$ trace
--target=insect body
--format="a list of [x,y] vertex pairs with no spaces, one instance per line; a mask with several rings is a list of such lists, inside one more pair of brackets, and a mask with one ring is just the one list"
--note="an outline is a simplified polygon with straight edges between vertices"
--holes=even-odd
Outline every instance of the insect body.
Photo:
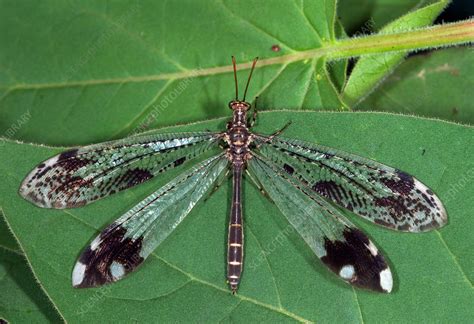
[[[228,125],[228,130],[225,135],[225,140],[229,147],[227,151],[227,156],[232,165],[233,181],[233,192],[228,234],[227,269],[227,278],[232,291],[235,293],[238,287],[242,271],[243,261],[243,238],[242,215],[241,186],[242,188],[242,175],[247,161],[250,157],[250,150],[249,146],[252,138],[247,125],[247,112],[251,107],[245,100],[246,89],[243,100],[238,100],[238,93],[237,80],[235,77],[236,83],[236,99],[229,103],[229,107],[233,112],[233,119]],[[251,70],[253,71],[256,62],[255,60]],[[235,70],[235,59],[233,58],[234,72]],[[250,80],[251,74],[250,73],[247,87]]]
[[243,269],[244,239],[241,190],[244,171],[248,171],[251,177],[276,205],[318,258],[339,277],[352,285],[382,292],[391,292],[393,283],[391,272],[384,258],[372,241],[336,209],[334,205],[345,208],[373,223],[395,230],[411,232],[422,232],[441,227],[447,222],[447,215],[441,202],[434,192],[412,176],[383,164],[332,148],[279,136],[281,130],[269,136],[251,132],[247,114],[251,107],[244,99],[256,61],[254,61],[243,99],[239,101],[235,63],[233,59],[237,98],[229,103],[234,115],[225,132],[204,132],[139,135],[120,140],[73,149],[46,160],[30,172],[21,185],[19,194],[39,207],[60,209],[79,207],[146,181],[169,169],[182,167],[187,162],[224,145],[224,150],[196,164],[143,200],[103,230],[83,252],[75,264],[72,275],[73,287],[96,287],[119,280],[138,267],[189,213],[199,200],[214,187],[220,177],[228,170],[232,170],[233,190],[228,232],[227,277],[231,290],[236,293]]
[[244,103],[236,101],[231,103],[230,106],[234,112],[234,119],[225,137],[229,146],[227,155],[232,164],[233,184],[233,190],[230,220],[228,231],[227,275],[230,286],[234,293],[237,289],[242,271],[243,259],[243,239],[242,216],[242,207],[241,194],[242,176],[246,162],[250,157],[249,145],[251,137],[246,125],[246,112],[249,107]]

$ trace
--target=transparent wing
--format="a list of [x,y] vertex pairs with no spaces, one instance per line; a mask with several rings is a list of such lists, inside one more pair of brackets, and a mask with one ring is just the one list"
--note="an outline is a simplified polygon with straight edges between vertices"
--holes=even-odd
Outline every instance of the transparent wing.
[[293,178],[303,183],[317,193],[339,205],[377,224],[396,230],[414,232],[421,232],[440,227],[447,223],[447,214],[439,198],[425,185],[413,177],[401,171],[371,160],[331,148],[292,139],[278,137],[270,138],[258,135],[255,139],[259,153]]
[[251,173],[263,187],[265,191],[308,245],[327,267],[345,281],[356,286],[382,292],[390,292],[392,288],[392,277],[391,272],[383,257],[369,238],[352,224],[327,202],[283,171],[277,166],[265,158],[255,155],[248,161],[248,168]]
[[135,136],[119,140],[92,145],[74,149],[64,152],[49,159],[38,165],[24,180],[20,188],[20,194],[26,199],[38,206],[57,209],[79,207],[114,193],[131,187],[150,179],[159,173],[178,166],[217,145],[219,135],[215,133],[202,132],[200,133],[188,133],[143,135]]
[[83,288],[99,286],[119,280],[125,275],[131,272],[149,256],[152,252],[178,225],[189,213],[194,206],[213,185],[222,173],[228,166],[228,159],[221,154],[204,161],[179,176],[142,201],[101,232],[82,253],[75,265],[72,276],[73,286]]

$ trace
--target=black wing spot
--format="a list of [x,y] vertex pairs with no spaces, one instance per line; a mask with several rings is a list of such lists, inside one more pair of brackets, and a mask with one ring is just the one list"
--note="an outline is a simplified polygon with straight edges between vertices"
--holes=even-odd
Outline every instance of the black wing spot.
[[375,205],[388,208],[391,212],[390,211],[390,215],[397,219],[398,219],[404,215],[410,214],[410,210],[408,208],[408,204],[412,202],[411,200],[410,200],[406,203],[405,199],[401,196],[390,196],[388,197],[376,198],[374,201]]
[[74,149],[61,153],[58,158],[58,161],[63,161],[76,156],[78,152],[78,148]]
[[294,172],[294,168],[289,165],[285,163],[283,166],[284,170],[289,174],[292,175]]
[[368,247],[369,239],[364,233],[357,229],[351,228],[346,228],[343,233],[345,240],[340,240],[332,241],[326,238],[325,243],[326,255],[320,259],[334,272],[338,274],[343,267],[347,265],[352,265],[355,270],[355,275],[351,281],[351,284],[364,288],[368,288],[376,291],[385,292],[380,283],[380,272],[388,267],[382,255],[378,252],[374,257]]
[[59,161],[58,162],[58,166],[59,165],[65,170],[68,172],[74,172],[85,166],[89,165],[94,163],[94,161],[88,159],[74,158],[69,158]]
[[395,192],[406,196],[410,194],[414,188],[414,181],[413,177],[401,171],[396,171],[396,173],[399,179],[396,179],[390,178],[391,179],[383,178],[380,180],[393,192]]
[[146,170],[135,168],[136,169],[131,169],[126,172],[121,179],[122,181],[126,181],[126,187],[131,187],[144,182],[148,180],[153,177],[153,174]]
[[124,237],[127,232],[125,228],[120,227],[114,227],[117,225],[113,224],[99,235],[103,241],[95,250],[91,250],[90,246],[84,251],[79,260],[82,264],[86,265],[85,273],[83,281],[77,287],[89,287],[100,286],[112,282],[116,280],[110,271],[110,267],[113,262],[117,262],[123,266],[126,274],[134,270],[138,265],[142,263],[144,259],[139,255],[142,248],[142,236],[135,240]]
[[182,164],[186,161],[186,157],[182,157],[174,161],[174,167],[176,167]]
[[341,196],[346,193],[345,192],[343,188],[335,182],[330,180],[331,181],[319,181],[315,183],[312,187],[312,189],[321,195],[325,197],[338,203],[341,203],[343,197]]
[[[51,166],[44,168],[44,163],[42,167],[38,167],[38,171],[37,172],[32,178],[33,179],[39,179],[49,172],[52,168]],[[31,183],[31,180],[30,181]]]

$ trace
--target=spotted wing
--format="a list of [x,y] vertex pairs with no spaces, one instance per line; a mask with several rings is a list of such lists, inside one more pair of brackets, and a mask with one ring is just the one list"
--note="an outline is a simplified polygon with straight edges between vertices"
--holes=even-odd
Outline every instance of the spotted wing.
[[206,132],[199,133],[189,133],[141,135],[70,150],[55,156],[38,165],[24,180],[20,188],[20,194],[26,199],[38,206],[57,209],[79,207],[114,193],[131,187],[141,183],[168,169],[176,167],[208,150],[217,145],[218,134]]
[[72,276],[73,287],[85,288],[99,286],[119,280],[125,275],[135,270],[178,225],[189,213],[194,206],[213,185],[228,166],[228,159],[221,153],[220,155],[210,158],[188,170],[146,198],[101,232],[82,253],[75,265]]
[[391,272],[381,253],[377,249],[371,240],[344,217],[328,202],[283,171],[276,165],[265,158],[255,155],[248,161],[248,168],[252,175],[262,186],[265,191],[312,250],[328,268],[348,283],[356,286],[381,292],[390,292],[392,288],[392,277]]
[[401,171],[371,160],[331,148],[292,139],[277,137],[272,139],[264,136],[256,136],[256,140],[259,154],[272,161],[280,170],[284,170],[291,177],[303,183],[317,193],[339,205],[377,224],[396,230],[414,232],[422,232],[443,226],[447,221],[447,214],[439,198],[425,185],[413,177]]

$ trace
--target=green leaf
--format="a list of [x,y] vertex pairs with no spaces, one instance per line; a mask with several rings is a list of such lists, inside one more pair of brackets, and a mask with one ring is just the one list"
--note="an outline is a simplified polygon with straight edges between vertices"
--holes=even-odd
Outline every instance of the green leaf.
[[[361,57],[356,64],[347,82],[343,91],[343,99],[345,103],[352,107],[356,105],[378,85],[406,56],[405,52],[390,53],[375,55],[369,55]],[[391,33],[399,31],[408,30],[418,27],[429,26],[443,10],[450,1],[440,0],[433,3],[430,2],[423,7],[407,14],[390,23],[381,29],[381,33]]]
[[431,1],[421,0],[414,1],[384,0],[338,0],[338,15],[347,32],[351,35],[355,33],[357,34],[361,33],[366,34],[371,32],[380,30],[385,25],[391,21],[403,16],[406,12],[413,11],[423,6],[438,2],[438,0],[429,0]]
[[[368,157],[409,172],[431,187],[445,203],[449,216],[449,224],[441,230],[423,234],[398,233],[371,225],[349,214],[374,240],[387,256],[395,275],[395,291],[387,296],[351,288],[326,270],[288,224],[275,206],[247,181],[244,186],[246,245],[246,265],[239,294],[232,296],[225,283],[225,247],[230,188],[225,184],[206,201],[199,204],[175,231],[136,272],[120,282],[98,289],[79,290],[71,288],[71,270],[80,252],[101,229],[139,201],[178,173],[172,172],[133,189],[122,192],[83,208],[68,210],[52,210],[37,208],[24,200],[16,193],[21,181],[31,168],[61,149],[7,141],[0,152],[9,159],[0,159],[0,172],[5,176],[0,185],[0,204],[11,227],[18,238],[40,282],[67,321],[122,321],[129,318],[139,322],[152,321],[198,322],[231,321],[254,322],[258,321],[379,322],[461,322],[474,316],[473,282],[474,278],[474,260],[472,256],[474,218],[470,215],[474,208],[473,187],[469,185],[474,177],[474,137],[472,128],[442,121],[375,113],[332,113],[286,112],[260,113],[256,131],[267,133],[277,130],[289,120],[294,122],[285,132],[285,136],[321,143]],[[224,129],[226,118],[180,127],[171,130]]]
[[474,111],[472,103],[472,96],[466,93],[466,89],[474,89],[474,66],[473,62],[474,56],[474,49],[462,47],[458,48],[446,49],[411,57],[399,66],[393,75],[386,79],[379,89],[373,93],[358,106],[358,110],[377,110],[440,118],[470,124],[474,124]]
[[51,302],[45,295],[38,285],[27,264],[24,256],[18,246],[14,238],[9,231],[2,215],[0,215],[0,289],[2,292],[2,297],[0,300],[0,317],[13,323],[20,322],[49,323],[56,323],[63,322],[52,306]]
[[[215,0],[159,2],[115,1],[111,3],[81,2],[66,2],[59,4],[52,0],[39,3],[27,1],[20,5],[7,2],[0,2],[0,132],[6,138],[58,145],[82,144],[125,136],[144,129],[211,118],[230,114],[225,104],[234,96],[234,85],[230,57],[233,53],[238,59],[241,96],[252,58],[261,57],[247,98],[260,97],[259,107],[264,110],[284,108],[288,109],[339,110],[349,107],[339,92],[345,80],[346,61],[332,63],[328,70],[327,61],[377,53],[414,50],[471,42],[474,38],[471,21],[400,33],[376,35],[364,38],[344,39],[336,20],[336,1],[250,1]],[[364,82],[359,75],[373,72],[374,66],[355,69],[343,93],[350,104],[375,87],[375,83],[393,67],[392,63],[389,69],[375,68],[376,76]],[[403,27],[427,26],[447,2],[440,0],[401,18],[383,32]]]
[[15,238],[10,231],[6,223],[2,212],[0,210],[0,288],[4,293],[0,302],[0,317],[11,322],[40,322],[51,323],[62,322],[60,317],[53,307],[50,301],[41,289],[31,272],[22,251]]
[[[144,3],[119,1],[111,3],[83,2],[25,2],[21,5],[3,2],[0,7],[0,133],[9,138],[59,145],[82,144],[125,136],[140,126],[154,127],[205,119],[230,114],[226,105],[235,93],[230,56],[235,55],[239,63],[248,62],[256,56],[267,59],[330,45],[334,40],[335,0],[294,2],[276,0],[261,2],[247,1],[209,0],[203,1],[183,0]],[[343,106],[335,89],[329,79],[321,58],[293,63],[258,64],[247,98],[253,98],[260,94],[259,106],[266,110],[277,107],[338,109]],[[248,75],[248,69],[238,72],[241,88]],[[282,49],[278,52],[271,51],[274,44]],[[294,90],[294,84],[300,85],[297,94]],[[25,114],[31,115],[22,122]]]
[[21,249],[10,231],[3,217],[3,214],[0,209],[0,247],[2,247],[16,253],[22,253]]

